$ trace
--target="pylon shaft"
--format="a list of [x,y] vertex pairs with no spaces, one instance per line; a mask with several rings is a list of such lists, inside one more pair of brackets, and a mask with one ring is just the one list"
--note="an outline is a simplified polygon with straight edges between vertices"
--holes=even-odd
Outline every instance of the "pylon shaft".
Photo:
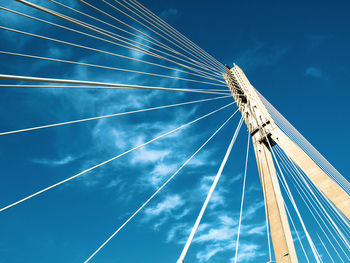
[[284,203],[279,184],[271,153],[268,147],[263,142],[259,140],[258,136],[252,136],[253,143],[260,176],[261,183],[263,187],[263,191],[265,198],[265,203],[267,211],[270,231],[276,260],[279,263],[294,263],[298,262],[292,237],[284,205]]
[[275,126],[271,117],[262,103],[254,89],[251,85],[241,69],[237,65],[224,76],[239,109],[245,121],[252,138],[261,182],[265,198],[265,202],[272,240],[276,261],[278,263],[296,263],[298,262],[292,237],[284,205],[284,201],[281,192],[271,153],[267,143],[267,136],[271,136],[270,132]]
[[260,176],[264,192],[270,229],[276,260],[277,263],[293,262],[298,262],[285,210],[284,203],[270,150],[271,145],[277,144],[287,155],[306,175],[321,192],[350,220],[350,196],[337,184],[296,144],[277,126],[258,95],[255,89],[250,83],[242,70],[236,65],[224,75],[227,84],[245,121],[252,138]]

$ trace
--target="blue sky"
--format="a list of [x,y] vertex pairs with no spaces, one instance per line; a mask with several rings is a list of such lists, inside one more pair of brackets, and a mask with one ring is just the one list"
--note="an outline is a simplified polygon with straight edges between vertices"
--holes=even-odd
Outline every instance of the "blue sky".
[[[350,38],[348,12],[349,4],[344,1],[296,1],[285,3],[278,1],[154,1],[144,0],[143,4],[160,16],[224,64],[237,63],[246,73],[251,82],[345,177],[349,180],[348,153],[349,143],[347,134],[349,129],[348,104],[350,98],[348,68]],[[236,109],[232,106],[183,130],[114,161],[79,178],[0,214],[0,262],[82,262],[150,196]],[[1,207],[66,178],[231,102],[229,98],[204,103],[118,117],[0,137],[0,179]],[[176,262],[185,242],[239,120],[238,114],[177,176],[169,185],[96,256],[92,262],[158,263]],[[213,95],[158,91],[145,91],[38,89],[0,88],[0,131],[5,131],[125,111],[213,97]],[[233,259],[241,195],[247,133],[246,129],[242,128],[216,191],[187,256],[186,262],[228,263]],[[62,78],[178,88],[218,88],[208,85],[53,62],[46,62],[0,54],[0,73],[43,77]],[[20,35],[1,30],[0,50],[23,53],[191,78],[187,75],[81,49]],[[262,194],[253,152],[251,150],[247,178],[247,189],[239,254],[240,262],[266,262],[268,257]],[[156,59],[106,43],[11,14],[1,10],[0,25],[98,48],[159,63]],[[71,24],[10,1],[0,1],[3,6],[67,26]],[[116,22],[93,11],[77,1],[69,0],[66,4],[112,23]],[[75,14],[52,3],[41,0],[35,2],[69,15]],[[112,11],[98,1],[96,5],[124,20],[122,15]],[[312,217],[307,219],[312,230]],[[302,256],[299,262],[306,262]]]

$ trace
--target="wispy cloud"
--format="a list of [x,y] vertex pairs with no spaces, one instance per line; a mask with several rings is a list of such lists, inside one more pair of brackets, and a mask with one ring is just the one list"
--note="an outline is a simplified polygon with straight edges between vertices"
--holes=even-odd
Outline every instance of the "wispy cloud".
[[[133,163],[154,163],[154,162],[163,160],[166,156],[170,154],[170,150],[159,150],[144,148],[140,149],[140,150],[133,153],[132,162]],[[139,140],[139,142],[143,141],[141,140]],[[138,143],[139,146],[141,143]]]
[[[184,205],[184,200],[178,195],[167,195],[163,200],[156,205],[152,207],[145,209],[144,213],[145,215],[142,221],[146,221],[147,222],[151,220],[156,218],[157,216],[161,216],[161,224],[165,223],[166,220],[176,212],[181,212],[178,214],[182,214],[182,211],[177,210],[180,208]],[[159,222],[155,225],[159,226]]]
[[[226,204],[225,203],[225,199],[223,193],[222,195],[222,191],[223,189],[218,188],[213,194],[210,201],[210,208],[213,209],[220,205]],[[207,195],[208,192],[212,184],[215,177],[216,176],[204,176],[201,181],[200,184],[199,192],[205,195]]]
[[162,18],[166,19],[170,19],[169,18],[177,16],[179,12],[178,9],[172,8],[168,8],[170,9],[167,9],[161,12],[161,14],[160,14]]
[[304,76],[311,76],[309,77],[319,78],[323,77],[323,75],[322,71],[318,68],[311,66],[306,69],[304,74],[306,75]]
[[204,242],[212,241],[214,243],[218,241],[229,240],[233,239],[235,232],[234,233],[234,228],[235,222],[229,217],[225,215],[219,217],[219,223],[218,227],[214,228],[206,229],[206,231],[203,231],[198,234],[194,241],[199,243]]
[[[263,225],[259,225],[254,227],[255,226],[250,226],[252,225],[245,227],[247,226],[243,226],[242,228],[242,231],[246,232],[245,233],[245,235],[266,235],[266,226],[264,223]],[[246,231],[243,230],[248,230]]]
[[237,257],[238,262],[249,262],[254,261],[257,257],[265,255],[267,253],[262,252],[259,244],[249,243],[242,243],[244,242],[240,243],[239,249],[238,258]]
[[257,184],[259,183],[251,183],[247,188],[247,194],[249,194],[253,192],[261,191],[261,186]]
[[314,48],[317,47],[323,43],[327,40],[331,38],[331,36],[329,35],[320,34],[316,35],[308,35],[306,36],[306,40],[310,48]]
[[221,244],[217,244],[209,245],[206,249],[202,251],[197,253],[196,256],[200,263],[201,262],[209,262],[209,260],[217,254],[221,252],[228,251],[232,251],[234,248],[235,243],[234,242],[230,242],[230,243],[224,246]]
[[43,159],[45,158],[39,159],[34,159],[32,160],[34,163],[47,165],[50,166],[57,166],[66,165],[76,160],[77,158],[70,155],[68,155],[60,159]]
[[246,218],[248,218],[252,216],[258,212],[262,212],[262,208],[264,207],[264,201],[260,201],[256,202],[253,202],[244,212],[243,219]]
[[229,179],[229,183],[232,184],[237,182],[241,180],[243,176],[243,175],[244,174],[241,173],[237,174],[238,175],[232,177]]
[[[154,206],[149,207],[144,210],[144,216],[141,221],[149,223],[152,222],[153,228],[154,230],[158,230],[163,225],[171,218],[175,219],[177,221],[186,216],[190,212],[190,208],[184,208],[185,201],[178,193],[173,195],[169,195],[165,196],[161,202]],[[169,231],[167,240],[170,240],[172,235],[174,235],[177,230],[175,229]]]
[[[166,241],[167,243],[172,242],[178,242],[179,240],[179,236],[185,237],[186,235],[190,233],[190,227],[188,223],[181,223],[173,225],[170,229],[167,234]],[[182,241],[181,243],[183,243]]]
[[163,162],[157,164],[152,171],[149,180],[150,183],[155,186],[158,186],[160,182],[162,182],[164,177],[168,176],[169,177],[176,169],[178,165],[176,164],[169,164],[165,162]]
[[[7,26],[7,25],[11,28],[15,28],[24,31],[34,33],[40,31],[45,25],[45,24],[8,11],[0,10],[0,15],[2,19],[3,26]],[[36,16],[36,10],[28,6],[23,4],[16,1],[3,1],[2,5],[6,8],[12,10],[29,15]],[[16,48],[22,48],[29,42],[33,40],[26,37],[21,37],[21,41],[18,41],[18,34],[9,31],[1,30],[0,35],[7,35],[6,40],[16,44]],[[47,1],[43,0],[36,0],[35,4],[46,7],[51,8],[55,8],[56,5]],[[77,2],[73,0],[69,0],[64,3],[73,7],[77,6]],[[16,27],[13,26],[16,25]]]
[[[238,222],[233,220],[231,215],[224,214],[216,218],[216,220],[205,224],[203,228],[198,230],[197,236],[194,241],[197,244],[202,245],[200,250],[197,252],[196,256],[199,262],[211,262],[213,257],[221,253],[229,251],[233,253],[235,246],[236,234],[237,236]],[[249,262],[255,257],[261,255],[260,249],[260,245],[251,240],[252,237],[259,235],[264,231],[260,229],[264,226],[258,226],[251,224],[253,225],[246,225],[242,226],[242,236],[239,248],[239,254],[240,262]],[[250,237],[249,240],[243,237]]]
[[238,56],[236,60],[237,64],[244,66],[245,70],[253,71],[261,67],[267,66],[277,62],[287,53],[289,47],[279,47],[275,46],[275,47],[268,45],[264,43],[258,43],[255,47],[247,49]]
[[173,210],[178,208],[184,205],[184,202],[179,195],[170,195],[172,196],[167,196],[163,201],[159,203],[154,207],[150,207],[145,210],[145,213],[151,218],[158,215],[166,213],[169,213]]

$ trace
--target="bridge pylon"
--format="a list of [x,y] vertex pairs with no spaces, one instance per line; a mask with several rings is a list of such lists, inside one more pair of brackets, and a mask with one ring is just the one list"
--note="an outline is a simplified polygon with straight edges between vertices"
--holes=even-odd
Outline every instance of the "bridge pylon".
[[277,126],[255,89],[251,84],[241,68],[236,65],[232,68],[227,67],[227,72],[224,76],[225,80],[250,132],[255,152],[256,159],[264,196],[269,225],[276,261],[278,263],[293,263],[298,262],[285,208],[284,202],[274,164],[271,148],[277,144],[286,154],[306,175],[319,190],[350,220],[350,196],[337,184],[296,144]]

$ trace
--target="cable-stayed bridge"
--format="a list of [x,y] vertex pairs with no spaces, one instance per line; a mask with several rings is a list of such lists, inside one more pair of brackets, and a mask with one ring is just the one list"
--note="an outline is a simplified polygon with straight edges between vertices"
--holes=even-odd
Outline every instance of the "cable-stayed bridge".
[[[150,96],[173,98],[177,94],[186,94],[206,96],[176,103],[162,103],[148,107],[135,107],[131,109],[126,105],[113,112],[54,122],[47,121],[26,126],[17,123],[7,126],[15,128],[0,131],[0,140],[20,136],[23,141],[27,135],[77,125],[90,125],[91,121],[100,123],[113,118],[131,118],[131,124],[138,121],[138,114],[145,118],[154,112],[161,118],[166,119],[170,115],[167,109],[174,110],[189,105],[195,112],[197,107],[203,107],[200,113],[192,118],[156,131],[153,135],[119,147],[120,152],[114,152],[103,159],[98,154],[98,159],[89,162],[72,174],[66,174],[50,184],[51,179],[29,193],[24,182],[28,179],[19,177],[19,188],[9,190],[16,195],[8,194],[5,201],[1,200],[0,216],[11,216],[26,205],[30,207],[36,200],[43,199],[52,192],[81,181],[91,173],[96,172],[123,160],[128,156],[158,143],[163,139],[187,141],[187,136],[175,137],[191,127],[210,118],[225,117],[205,139],[167,174],[154,184],[155,188],[151,194],[144,196],[122,218],[122,222],[102,235],[106,238],[94,242],[95,249],[81,255],[80,262],[98,262],[109,244],[124,233],[128,233],[128,227],[153,203],[157,204],[157,197],[167,190],[196,159],[237,118],[236,127],[230,126],[231,138],[226,138],[226,149],[220,148],[221,161],[214,163],[216,171],[200,200],[202,206],[196,207],[191,227],[182,241],[177,258],[163,259],[167,262],[191,262],[186,260],[191,253],[191,246],[196,240],[196,234],[205,226],[205,218],[220,182],[228,174],[223,174],[224,168],[229,165],[231,151],[240,148],[242,184],[234,186],[230,192],[239,196],[237,227],[231,249],[233,262],[243,262],[255,259],[242,257],[242,238],[245,234],[245,202],[247,187],[248,163],[255,163],[249,153],[254,149],[262,193],[260,197],[264,205],[264,237],[266,244],[265,262],[350,262],[350,230],[349,226],[350,210],[350,184],[263,96],[263,89],[253,87],[242,69],[236,65],[232,67],[226,66],[136,0],[73,1],[69,3],[55,0],[41,1],[18,0],[0,6],[3,22],[0,27],[14,42],[12,49],[0,50],[1,57],[14,67],[0,73],[1,89],[31,94],[49,91],[57,97],[64,96],[61,92],[83,92],[97,98],[96,92],[101,92],[114,99],[113,93],[124,97],[126,102],[133,101],[127,98],[140,92],[143,103]],[[242,150],[238,144],[240,130],[247,131]],[[5,262],[16,262],[20,255],[13,254],[6,257]],[[38,75],[29,74],[38,62],[41,66]],[[18,74],[15,68],[23,64],[27,69]],[[142,158],[149,158],[154,152],[147,150]],[[26,46],[27,39],[34,40],[35,45]],[[205,174],[204,164],[195,168]],[[73,162],[73,156],[65,160],[56,163]],[[124,170],[127,175],[130,164],[124,163]],[[175,198],[170,201],[170,207],[180,201]],[[90,72],[102,72],[96,79]],[[26,23],[14,23],[12,19],[19,19]],[[100,262],[114,262],[111,257]],[[132,134],[134,126],[130,125],[128,133]],[[139,164],[145,163],[144,159],[137,159]],[[158,252],[155,243],[154,254]],[[60,132],[54,137],[59,138]]]

